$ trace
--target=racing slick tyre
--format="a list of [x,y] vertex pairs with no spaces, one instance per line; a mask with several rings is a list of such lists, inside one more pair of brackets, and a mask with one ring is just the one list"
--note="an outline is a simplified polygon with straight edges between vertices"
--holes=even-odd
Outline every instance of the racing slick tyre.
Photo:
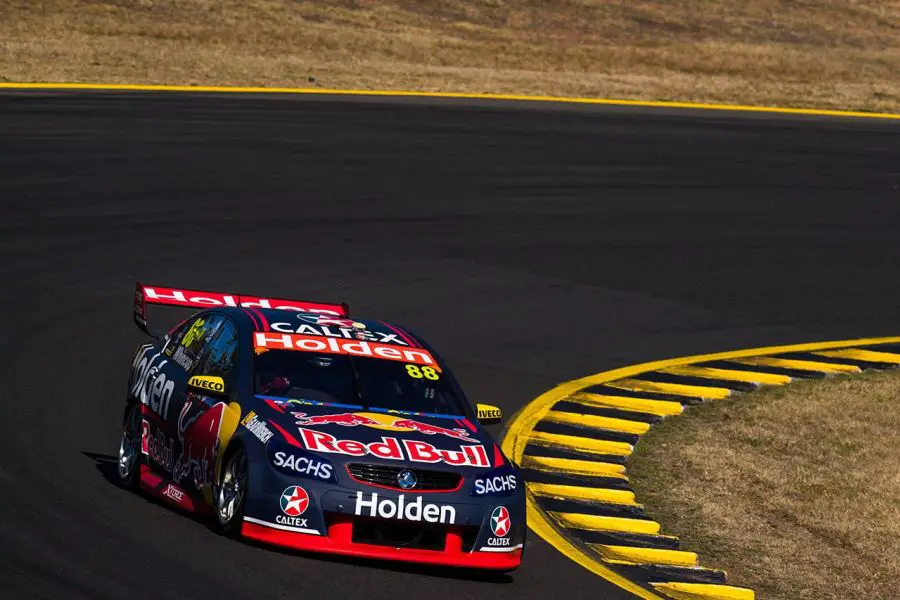
[[214,509],[217,527],[220,532],[230,537],[239,537],[243,518],[244,508],[248,487],[248,464],[246,452],[242,446],[237,446],[227,454],[222,471],[220,483],[216,486],[214,500]]
[[141,417],[140,404],[136,402],[130,402],[126,408],[123,423],[123,429],[117,459],[116,479],[119,485],[124,488],[133,491],[138,489],[140,481],[141,431]]

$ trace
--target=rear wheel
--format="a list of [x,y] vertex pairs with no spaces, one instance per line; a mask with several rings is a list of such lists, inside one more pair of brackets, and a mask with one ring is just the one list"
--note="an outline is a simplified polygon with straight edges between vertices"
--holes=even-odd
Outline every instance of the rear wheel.
[[140,405],[132,402],[126,409],[118,456],[116,474],[119,485],[126,489],[135,490],[139,487],[140,473],[140,466],[141,420]]
[[224,464],[220,483],[217,487],[214,502],[215,513],[218,527],[224,534],[235,537],[240,533],[248,487],[248,464],[246,452],[239,446],[233,451],[229,452]]

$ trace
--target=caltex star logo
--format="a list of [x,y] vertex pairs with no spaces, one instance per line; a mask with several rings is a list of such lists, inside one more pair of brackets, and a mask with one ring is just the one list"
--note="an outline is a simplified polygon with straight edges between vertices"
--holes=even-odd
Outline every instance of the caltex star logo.
[[304,513],[309,504],[309,497],[305,489],[299,486],[290,486],[284,490],[280,500],[282,512],[289,516],[298,516]]
[[500,537],[504,537],[508,534],[511,527],[511,522],[508,510],[503,506],[499,506],[491,513],[491,527],[495,536]]

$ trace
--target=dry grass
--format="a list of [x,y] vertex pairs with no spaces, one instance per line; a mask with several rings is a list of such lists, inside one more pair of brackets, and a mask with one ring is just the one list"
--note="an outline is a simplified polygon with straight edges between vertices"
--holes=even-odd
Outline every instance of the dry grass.
[[0,80],[277,85],[465,91],[728,102],[900,111],[900,0],[350,0],[323,2],[271,0],[0,0]]
[[727,568],[730,583],[753,587],[763,599],[897,600],[900,577],[900,379],[897,374],[883,373],[793,385],[695,409],[652,430],[639,445],[631,472],[640,498],[667,529],[681,536],[686,548],[699,551],[705,565]]

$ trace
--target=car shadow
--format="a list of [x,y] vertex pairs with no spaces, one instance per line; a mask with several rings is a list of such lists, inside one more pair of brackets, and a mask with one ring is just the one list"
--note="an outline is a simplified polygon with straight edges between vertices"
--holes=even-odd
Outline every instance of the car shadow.
[[[119,484],[117,473],[118,458],[112,455],[84,451],[80,451],[83,455],[94,461],[97,469],[108,482],[119,490],[124,490]],[[138,490],[134,493],[146,502],[162,508],[200,524],[215,532],[209,520],[202,515],[198,515],[192,512],[184,510],[153,495],[142,490]]]
[[274,552],[284,555],[310,559],[332,563],[359,566],[365,566],[391,572],[428,576],[447,579],[499,584],[506,584],[513,583],[514,579],[509,573],[435,565],[427,565],[387,560],[382,560],[365,557],[357,557],[318,553],[279,547],[248,539],[234,540],[242,544],[255,547],[270,552]]
[[82,454],[94,461],[97,469],[108,482],[118,487],[117,478],[117,457],[110,455],[85,451],[81,451]]
[[[289,549],[265,544],[252,540],[242,539],[233,541],[270,552],[339,564],[365,566],[387,571],[449,579],[500,584],[510,584],[515,579],[507,573],[433,565],[424,565],[366,558],[335,555]],[[121,490],[117,477],[117,457],[107,454],[84,451],[80,451],[84,456],[94,461],[98,471],[109,483]],[[218,535],[210,519],[180,509],[147,493],[140,491],[139,495],[148,502],[179,514],[205,526],[212,532]]]

